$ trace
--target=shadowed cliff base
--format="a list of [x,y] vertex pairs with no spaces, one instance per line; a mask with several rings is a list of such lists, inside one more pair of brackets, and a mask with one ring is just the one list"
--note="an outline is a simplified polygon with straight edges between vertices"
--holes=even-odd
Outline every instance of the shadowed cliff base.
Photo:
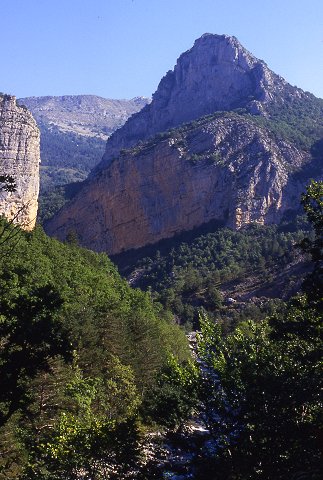
[[118,267],[119,272],[126,277],[130,274],[134,266],[140,259],[154,255],[158,250],[164,257],[175,247],[185,242],[189,243],[200,236],[217,231],[223,227],[225,223],[224,221],[212,220],[192,230],[183,232],[180,233],[171,238],[161,240],[158,242],[136,249],[131,249],[115,255],[110,255],[110,258],[114,264]]

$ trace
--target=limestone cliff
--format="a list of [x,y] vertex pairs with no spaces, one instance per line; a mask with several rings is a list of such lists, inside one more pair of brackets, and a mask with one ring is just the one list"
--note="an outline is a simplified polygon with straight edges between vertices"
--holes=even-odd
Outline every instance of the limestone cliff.
[[181,130],[175,130],[166,139],[158,139],[124,153],[108,168],[103,170],[82,189],[82,194],[74,199],[48,227],[49,232],[60,238],[65,238],[69,231],[77,231],[81,244],[96,250],[115,254],[128,249],[142,246],[193,228],[213,219],[219,219],[236,229],[251,222],[266,223],[279,222],[283,212],[292,207],[299,195],[299,185],[288,185],[288,177],[291,167],[300,166],[306,159],[306,155],[284,141],[275,141],[267,131],[237,115],[228,113],[212,120],[207,119],[198,126],[189,126]]
[[0,191],[0,214],[20,225],[26,230],[30,230],[35,226],[38,204],[39,180],[39,171],[40,155],[39,151],[40,139],[39,130],[31,114],[27,109],[16,104],[16,97],[3,94],[0,98],[0,175],[9,175],[13,177],[16,187],[15,191],[11,193]]
[[153,95],[152,102],[144,107],[139,113],[135,114],[118,130],[108,140],[105,154],[96,171],[108,165],[112,159],[117,157],[121,149],[134,146],[138,141],[147,139],[158,132],[162,132],[216,111],[230,110],[243,107],[252,113],[266,115],[267,107],[274,103],[281,101],[282,97],[306,97],[305,93],[301,90],[291,86],[281,77],[270,70],[264,62],[256,58],[242,46],[236,38],[225,35],[206,34],[196,40],[194,46],[179,57],[173,71],[169,71],[162,79],[157,90]]
[[133,116],[109,138],[103,160],[93,171],[75,198],[60,211],[48,224],[47,231],[63,240],[70,230],[76,232],[82,245],[112,254],[146,245],[201,225],[211,220],[220,220],[234,228],[239,228],[251,222],[266,223],[278,222],[287,211],[297,209],[301,192],[319,163],[312,155],[312,146],[323,137],[323,101],[290,85],[282,78],[269,70],[265,63],[255,58],[233,37],[206,34],[196,41],[193,48],[181,55],[174,69],[163,78],[150,104]]

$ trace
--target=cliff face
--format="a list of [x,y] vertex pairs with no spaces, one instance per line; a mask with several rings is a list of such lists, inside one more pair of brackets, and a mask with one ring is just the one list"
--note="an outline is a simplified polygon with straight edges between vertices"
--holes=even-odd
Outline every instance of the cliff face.
[[282,94],[294,96],[306,96],[304,92],[291,86],[281,77],[270,70],[263,61],[256,58],[242,46],[236,38],[224,35],[205,34],[197,40],[192,48],[180,56],[173,70],[168,72],[162,79],[152,99],[151,103],[147,105],[138,113],[134,115],[118,130],[111,136],[107,143],[105,155],[95,171],[105,167],[120,154],[120,149],[133,147],[139,140],[145,140],[158,132],[162,132],[216,111],[239,108],[247,108],[251,113],[266,115],[267,106],[275,102]]
[[288,184],[288,172],[292,166],[302,165],[307,156],[286,142],[275,142],[266,130],[233,114],[228,114],[216,119],[204,122],[201,126],[188,128],[184,131],[174,131],[168,138],[136,148],[124,154],[107,169],[103,170],[82,189],[82,195],[75,198],[67,208],[62,210],[61,214],[49,224],[48,231],[63,239],[71,231],[77,231],[81,244],[96,250],[115,254],[127,249],[140,247],[174,235],[184,230],[189,230],[213,219],[221,220],[236,229],[251,222],[266,223],[279,222],[283,212],[292,207],[299,194],[299,186]]
[[39,154],[40,137],[37,125],[30,112],[25,108],[18,106],[14,96],[5,95],[0,97],[0,175],[9,175],[13,177],[16,185],[16,190],[12,193],[0,191],[0,214],[20,225],[26,230],[30,230],[35,226],[38,204],[40,152]]
[[[150,104],[133,116],[109,138],[103,160],[93,171],[75,198],[60,211],[47,225],[47,232],[63,240],[72,229],[77,233],[81,244],[93,249],[114,254],[128,249],[140,247],[191,229],[211,220],[220,220],[234,228],[239,228],[251,222],[277,223],[288,209],[298,209],[300,194],[311,175],[309,168],[303,176],[303,166],[312,164],[309,146],[303,141],[310,130],[316,131],[311,143],[323,136],[323,102],[297,88],[290,85],[282,78],[269,70],[265,63],[255,58],[233,37],[206,34],[196,41],[192,49],[181,55],[174,69],[163,78]],[[300,137],[303,142],[293,146],[297,122],[306,123],[307,133],[302,130]],[[293,127],[288,124],[291,118]]]

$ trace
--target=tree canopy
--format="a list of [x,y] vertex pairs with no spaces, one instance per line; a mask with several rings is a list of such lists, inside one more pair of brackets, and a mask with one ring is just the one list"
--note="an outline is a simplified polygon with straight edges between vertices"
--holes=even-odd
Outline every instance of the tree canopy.
[[[79,478],[79,471],[85,472],[83,478],[105,478],[106,472],[114,470],[122,477],[122,472],[138,457],[139,439],[141,442],[139,408],[147,393],[155,385],[157,372],[166,365],[170,354],[182,361],[189,356],[185,335],[172,321],[172,316],[151,302],[149,294],[130,288],[107,257],[78,247],[75,243],[63,244],[46,236],[40,228],[28,233],[18,230],[10,256],[2,255],[0,261],[0,367],[1,383],[0,406],[0,479],[47,479]],[[14,228],[2,219],[0,229]],[[2,250],[13,241],[10,235]]]

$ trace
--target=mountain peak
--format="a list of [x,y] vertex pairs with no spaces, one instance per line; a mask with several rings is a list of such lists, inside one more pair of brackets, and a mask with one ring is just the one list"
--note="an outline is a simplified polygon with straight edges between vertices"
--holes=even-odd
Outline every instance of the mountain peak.
[[133,147],[139,139],[144,140],[157,133],[165,131],[217,111],[226,111],[238,108],[245,108],[253,113],[262,114],[266,112],[266,104],[275,98],[275,92],[281,92],[287,86],[291,88],[284,80],[269,69],[265,63],[252,55],[234,36],[206,33],[196,40],[192,48],[180,55],[173,70],[168,71],[161,80],[150,104],[145,107],[140,113],[132,116],[123,127],[115,132],[108,141],[105,155],[98,168],[104,167],[110,163],[112,159],[117,157],[121,149]]
[[214,41],[224,41],[228,40],[230,42],[236,42],[240,44],[238,45],[242,45],[240,43],[235,36],[231,36],[226,34],[216,34],[208,32],[205,33],[200,36],[200,37],[195,40],[194,44],[196,44],[205,39],[211,39]]
[[195,41],[193,47],[181,55],[178,60],[177,64],[180,64],[186,56],[202,55],[203,59],[207,59],[205,66],[210,65],[220,65],[224,63],[240,64],[243,69],[251,68],[259,63],[264,64],[264,62],[258,59],[247,50],[239,41],[236,37],[223,34],[224,35],[205,33]]
[[235,36],[231,36],[226,34],[222,34],[204,33],[200,37],[196,39],[192,48],[206,42],[219,43],[230,45],[246,50]]
[[[309,150],[302,151],[289,142],[296,137],[287,137],[281,128],[278,135],[274,133],[281,122],[275,122],[276,111],[289,112],[281,119],[296,118],[300,112],[310,110],[308,123],[314,126],[322,106],[308,102],[311,98],[301,90],[293,87],[245,49],[234,36],[206,34],[196,40],[192,48],[181,55],[174,68],[163,77],[150,103],[132,117],[109,138],[103,160],[75,196],[47,226],[47,231],[63,239],[71,229],[76,231],[82,244],[89,247],[114,253],[143,246],[216,220],[238,229],[254,221],[261,224],[279,222],[284,213],[295,208],[295,200],[309,175],[305,173],[303,182],[299,182],[291,173],[309,166],[311,158]],[[268,122],[261,122],[246,113],[267,116]],[[319,129],[316,138],[321,138]]]

